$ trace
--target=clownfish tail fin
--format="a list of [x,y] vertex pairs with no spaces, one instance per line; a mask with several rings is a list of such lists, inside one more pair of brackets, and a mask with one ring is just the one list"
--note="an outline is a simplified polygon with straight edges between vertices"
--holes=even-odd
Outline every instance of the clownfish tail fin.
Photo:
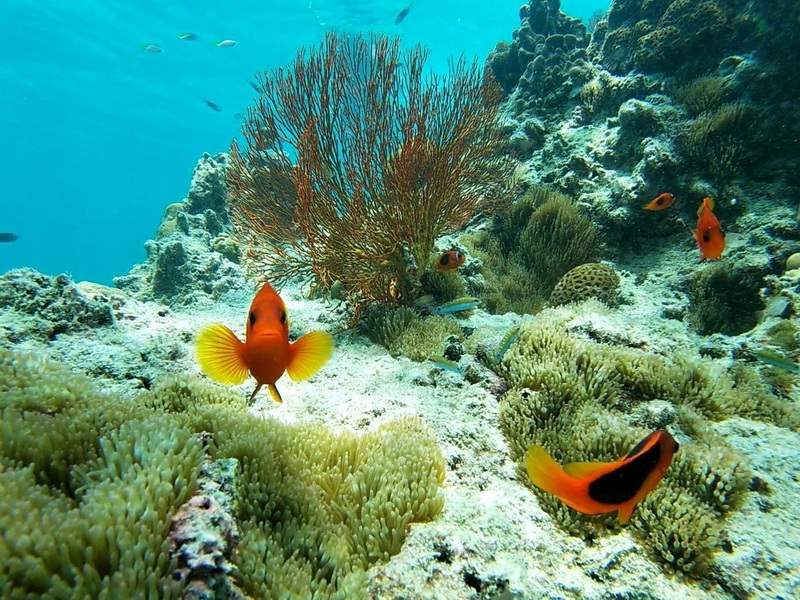
[[571,478],[562,468],[559,464],[555,462],[543,447],[537,445],[529,448],[526,460],[526,468],[532,483],[541,489],[547,492],[560,497],[564,495],[564,483]]
[[328,333],[323,331],[312,331],[305,335],[289,346],[290,358],[286,371],[293,381],[300,381],[310,378],[325,364],[332,354],[334,344],[332,336]]
[[213,324],[203,328],[198,335],[196,345],[197,358],[200,369],[210,378],[220,383],[235,385],[243,383],[249,374],[249,370],[243,359],[243,349],[244,345],[229,328],[221,324]]

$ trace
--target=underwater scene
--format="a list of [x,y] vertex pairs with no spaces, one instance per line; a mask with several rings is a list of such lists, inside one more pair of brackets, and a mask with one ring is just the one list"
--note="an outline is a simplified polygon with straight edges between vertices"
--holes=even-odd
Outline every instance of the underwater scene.
[[437,1],[317,0],[127,2],[10,0],[0,7],[0,170],[4,183],[0,239],[0,599],[30,599],[747,600],[800,598],[800,69],[800,0]]

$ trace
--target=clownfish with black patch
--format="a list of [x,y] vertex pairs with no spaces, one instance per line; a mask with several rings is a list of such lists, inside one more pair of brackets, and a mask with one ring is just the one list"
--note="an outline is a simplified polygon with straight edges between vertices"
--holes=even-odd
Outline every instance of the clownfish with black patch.
[[712,211],[714,207],[714,200],[706,196],[699,207],[697,213],[698,217],[697,228],[693,233],[701,254],[700,262],[707,259],[714,260],[720,259],[725,246],[725,234],[722,229],[719,221]]
[[436,269],[441,272],[452,271],[457,269],[464,264],[466,257],[460,250],[450,250],[440,255],[436,262]]
[[529,449],[526,461],[527,472],[534,485],[556,496],[568,506],[582,513],[593,515],[617,511],[619,524],[627,524],[636,505],[652,491],[663,478],[679,445],[667,430],[659,430],[650,434],[635,446],[626,456],[615,462],[580,462],[559,466],[542,446],[533,446]]
[[263,385],[267,385],[274,401],[283,402],[275,383],[286,372],[293,381],[300,381],[310,378],[328,361],[333,349],[333,339],[326,331],[311,331],[293,343],[289,341],[289,323],[285,303],[269,283],[265,283],[253,299],[248,314],[245,342],[241,342],[229,328],[221,324],[208,325],[200,331],[197,341],[197,358],[201,370],[212,379],[221,383],[236,385],[243,383],[249,374],[256,378],[257,385],[249,399],[250,403]]
[[650,202],[643,205],[642,208],[647,210],[656,211],[664,210],[672,205],[676,199],[674,195],[670,193],[662,193]]

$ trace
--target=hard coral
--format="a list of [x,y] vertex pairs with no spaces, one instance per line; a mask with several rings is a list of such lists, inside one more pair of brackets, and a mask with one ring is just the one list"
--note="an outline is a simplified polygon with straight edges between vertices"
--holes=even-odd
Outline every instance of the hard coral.
[[555,306],[576,302],[581,302],[590,298],[595,298],[611,306],[615,306],[617,302],[617,296],[616,291],[620,282],[619,277],[614,269],[601,263],[587,263],[576,267],[565,274],[555,287],[550,296],[550,305]]

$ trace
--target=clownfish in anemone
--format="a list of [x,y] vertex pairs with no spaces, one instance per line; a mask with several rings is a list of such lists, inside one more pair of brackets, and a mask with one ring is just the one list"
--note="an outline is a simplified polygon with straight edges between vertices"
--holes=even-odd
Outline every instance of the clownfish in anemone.
[[697,229],[693,233],[701,254],[700,262],[707,259],[712,260],[720,259],[725,246],[725,234],[718,219],[713,213],[714,203],[713,199],[706,197],[703,200],[697,211],[698,218],[697,225]]
[[676,199],[674,195],[670,193],[662,193],[656,197],[656,198],[642,206],[643,209],[654,211],[658,211],[663,210],[669,207],[674,203]]
[[533,446],[529,449],[526,460],[527,472],[534,485],[557,497],[568,506],[582,513],[593,515],[617,511],[618,523],[627,524],[637,504],[655,488],[663,478],[679,445],[667,430],[659,430],[650,434],[636,445],[626,456],[615,462],[580,462],[559,466],[542,446]]
[[217,382],[233,385],[242,384],[250,374],[256,379],[256,387],[249,399],[250,403],[262,387],[266,384],[274,401],[283,402],[275,383],[286,372],[293,381],[300,381],[310,378],[328,361],[333,349],[333,339],[326,331],[311,331],[293,343],[289,341],[289,323],[285,303],[269,283],[265,283],[253,300],[248,312],[245,343],[241,341],[229,328],[221,324],[214,324],[204,327],[198,335],[196,349],[199,366],[204,373]]
[[464,264],[466,257],[460,250],[451,250],[441,254],[436,262],[436,269],[441,272],[452,271],[457,269]]

